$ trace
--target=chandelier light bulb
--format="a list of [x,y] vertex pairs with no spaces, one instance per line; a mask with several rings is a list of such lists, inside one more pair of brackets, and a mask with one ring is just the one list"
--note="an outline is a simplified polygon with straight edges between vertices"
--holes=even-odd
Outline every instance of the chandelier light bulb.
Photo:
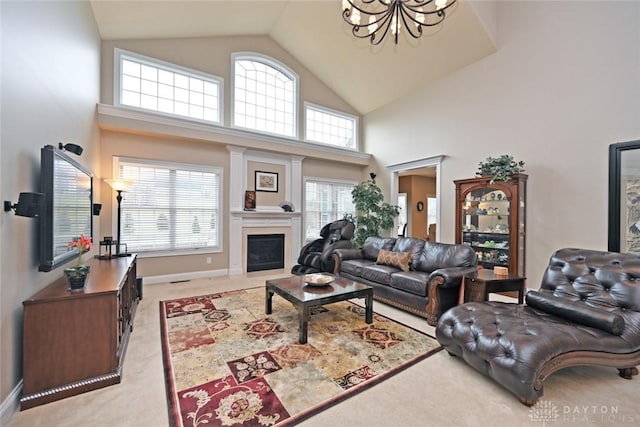
[[436,11],[437,10],[441,10],[447,6],[447,0],[435,0]]
[[357,10],[359,9],[354,9],[352,12],[351,17],[351,21],[352,25],[354,25],[359,26],[360,24],[361,16],[359,11]]
[[378,26],[375,16],[370,16],[369,19],[369,24],[367,28],[368,28],[369,34],[371,34],[375,32],[377,30]]

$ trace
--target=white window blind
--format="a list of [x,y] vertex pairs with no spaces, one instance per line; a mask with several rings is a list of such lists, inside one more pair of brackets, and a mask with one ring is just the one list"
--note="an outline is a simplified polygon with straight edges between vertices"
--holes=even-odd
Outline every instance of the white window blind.
[[332,181],[327,181],[308,177],[305,181],[305,207],[304,211],[305,231],[305,239],[311,239],[319,237],[321,228],[328,223],[343,218],[347,213],[355,215],[355,209],[352,200],[352,191],[356,184],[346,182]]
[[118,169],[120,178],[132,180],[134,184],[123,196],[121,207],[121,241],[127,244],[127,251],[134,252],[197,249],[206,248],[213,249],[219,246],[221,234],[220,212],[222,168],[207,168],[195,165],[159,163],[133,159],[119,159]]

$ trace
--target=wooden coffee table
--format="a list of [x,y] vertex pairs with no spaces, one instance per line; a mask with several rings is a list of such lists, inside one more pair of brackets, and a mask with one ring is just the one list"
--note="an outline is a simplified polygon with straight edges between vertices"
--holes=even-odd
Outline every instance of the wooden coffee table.
[[311,308],[355,298],[364,298],[366,307],[365,318],[366,323],[371,324],[373,320],[373,291],[372,287],[350,280],[342,278],[338,278],[329,285],[322,287],[306,285],[301,275],[266,281],[266,293],[265,308],[266,314],[272,314],[272,297],[276,293],[294,305],[298,313],[299,323],[299,344],[307,343],[308,322]]

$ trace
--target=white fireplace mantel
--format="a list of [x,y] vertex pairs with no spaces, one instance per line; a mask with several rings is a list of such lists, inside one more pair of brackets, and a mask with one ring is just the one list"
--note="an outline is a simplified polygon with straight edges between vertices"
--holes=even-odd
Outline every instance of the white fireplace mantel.
[[[230,216],[229,272],[229,275],[240,275],[246,272],[246,266],[243,262],[243,248],[246,244],[245,229],[253,229],[252,234],[270,234],[272,229],[285,229],[285,266],[293,266],[301,249],[302,235],[302,216],[300,212],[286,212],[282,211],[278,212],[268,211],[231,211]],[[264,233],[260,233],[257,229],[265,229]]]
[[[291,266],[295,264],[302,245],[302,212],[285,212],[278,206],[257,206],[255,211],[246,211],[242,209],[244,200],[244,192],[247,188],[246,177],[247,162],[249,159],[267,163],[281,164],[285,166],[286,193],[283,198],[290,201],[296,209],[301,209],[302,201],[302,163],[303,157],[294,155],[281,155],[272,153],[247,150],[241,147],[227,146],[230,156],[230,178],[229,245],[229,275],[240,275],[246,273],[246,267],[243,262],[243,254],[246,249],[246,241],[243,231],[250,228],[255,229],[265,229],[264,234],[269,234],[269,229],[285,229],[285,266]],[[254,234],[260,232],[254,230]]]

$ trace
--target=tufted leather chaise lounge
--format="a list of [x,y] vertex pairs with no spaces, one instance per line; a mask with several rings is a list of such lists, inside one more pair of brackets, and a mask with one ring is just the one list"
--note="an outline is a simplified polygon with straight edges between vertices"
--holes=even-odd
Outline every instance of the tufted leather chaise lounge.
[[581,249],[567,248],[556,251],[551,257],[539,291],[530,291],[526,297],[526,305],[498,302],[468,303],[452,308],[441,316],[436,329],[436,337],[449,354],[463,358],[472,367],[493,379],[519,397],[522,403],[531,406],[543,395],[543,382],[550,374],[565,367],[581,365],[597,365],[617,368],[623,378],[630,379],[639,372],[635,366],[640,364],[640,257],[632,255]]

